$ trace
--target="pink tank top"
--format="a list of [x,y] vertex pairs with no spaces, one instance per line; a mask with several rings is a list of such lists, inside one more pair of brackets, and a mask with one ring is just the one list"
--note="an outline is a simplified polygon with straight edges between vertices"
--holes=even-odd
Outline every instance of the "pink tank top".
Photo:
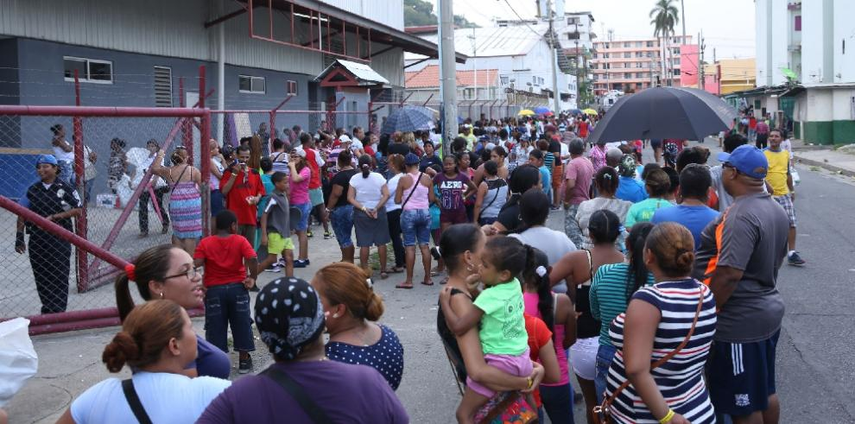
[[420,210],[429,209],[429,203],[428,188],[420,183],[419,172],[409,173],[415,184],[408,190],[404,190],[402,201],[407,203],[403,206],[403,210]]
[[[541,383],[545,386],[561,386],[569,383],[569,371],[568,362],[565,349],[563,347],[563,340],[565,331],[564,324],[559,324],[555,323],[553,330],[553,343],[556,353],[561,374],[560,382],[551,384]],[[531,293],[523,292],[524,299],[525,313],[535,317],[542,318],[538,308],[539,296],[535,293]],[[555,295],[553,292],[553,302],[555,310]]]

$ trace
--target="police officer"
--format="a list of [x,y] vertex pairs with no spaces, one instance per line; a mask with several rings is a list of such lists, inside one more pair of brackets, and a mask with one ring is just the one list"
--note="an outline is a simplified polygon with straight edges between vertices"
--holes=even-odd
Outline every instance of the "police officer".
[[[69,282],[71,246],[69,242],[55,236],[18,216],[15,251],[22,254],[29,248],[29,256],[38,292],[42,305],[41,310],[42,314],[64,312],[67,306]],[[68,183],[59,179],[60,169],[57,159],[51,155],[40,155],[36,163],[36,170],[40,180],[28,188],[26,194],[21,200],[21,204],[41,216],[61,226],[69,231],[73,230],[72,218],[80,215],[81,207],[79,195]],[[24,227],[30,235],[29,243],[25,243]]]

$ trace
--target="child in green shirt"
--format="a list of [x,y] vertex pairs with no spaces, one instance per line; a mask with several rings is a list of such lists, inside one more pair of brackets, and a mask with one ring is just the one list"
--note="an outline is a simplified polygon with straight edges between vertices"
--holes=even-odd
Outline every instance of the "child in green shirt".
[[[525,268],[527,263],[534,257],[532,248],[511,237],[498,237],[492,239],[486,244],[477,275],[486,287],[474,301],[474,307],[466,311],[453,311],[450,301],[450,289],[441,291],[440,300],[449,329],[459,337],[480,323],[479,336],[485,360],[488,364],[516,376],[529,376],[532,371],[532,364],[529,357],[528,336],[525,328],[523,295],[520,283],[517,278]],[[467,377],[467,388],[457,411],[458,422],[465,423],[473,422],[475,413],[494,396],[495,392]]]

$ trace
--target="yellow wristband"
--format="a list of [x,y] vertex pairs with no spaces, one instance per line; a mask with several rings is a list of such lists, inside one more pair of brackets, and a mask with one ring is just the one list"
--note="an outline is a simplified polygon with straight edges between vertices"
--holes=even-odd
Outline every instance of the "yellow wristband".
[[664,424],[668,422],[675,416],[675,412],[671,409],[669,409],[668,413],[661,419],[659,421],[660,424]]
[[532,377],[528,377],[527,382],[528,389],[531,389],[533,384],[533,379]]

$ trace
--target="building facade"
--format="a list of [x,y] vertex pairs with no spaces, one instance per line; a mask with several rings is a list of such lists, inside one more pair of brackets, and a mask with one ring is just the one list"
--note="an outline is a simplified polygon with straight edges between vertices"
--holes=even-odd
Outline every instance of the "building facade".
[[855,12],[855,2],[843,0],[801,1],[773,0],[756,0],[757,48],[756,81],[767,97],[748,103],[764,103],[767,111],[780,112],[787,126],[797,138],[816,144],[844,144],[855,143],[855,44],[855,23],[850,18]]
[[[682,72],[683,36],[674,36],[669,41],[664,62],[662,44],[663,38],[593,41],[594,51],[592,62],[592,66],[594,93],[601,96],[611,90],[629,92],[638,91],[659,85],[668,86],[680,86]],[[662,81],[661,73],[663,62],[668,76]],[[691,45],[692,36],[685,36],[686,44]],[[694,56],[697,57],[697,45],[694,49]]]

